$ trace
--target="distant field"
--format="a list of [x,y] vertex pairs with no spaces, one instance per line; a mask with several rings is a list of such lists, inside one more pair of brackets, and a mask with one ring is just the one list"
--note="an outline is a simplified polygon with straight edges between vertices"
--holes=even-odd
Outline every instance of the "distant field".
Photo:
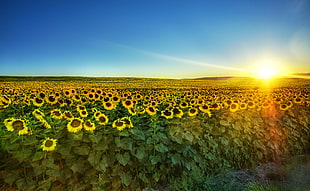
[[310,152],[310,80],[284,78],[265,80],[246,78],[163,79],[147,78],[100,78],[78,77],[0,77],[0,158],[2,162],[0,169],[0,185],[9,186],[13,189],[28,190],[140,190],[158,185],[168,185],[177,178],[186,177],[188,173],[198,172],[204,176],[217,173],[223,169],[241,169],[273,161],[279,162],[289,157]]

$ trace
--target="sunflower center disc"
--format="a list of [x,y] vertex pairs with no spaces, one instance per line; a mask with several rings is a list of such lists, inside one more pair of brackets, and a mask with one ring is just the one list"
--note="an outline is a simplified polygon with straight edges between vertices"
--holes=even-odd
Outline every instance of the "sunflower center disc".
[[81,122],[78,120],[74,119],[71,124],[71,126],[75,128],[80,126]]
[[53,145],[53,141],[49,140],[48,139],[45,143],[45,147],[51,147]]
[[12,125],[14,129],[19,130],[23,130],[24,128],[23,122],[21,121],[15,121],[15,123],[14,121]]

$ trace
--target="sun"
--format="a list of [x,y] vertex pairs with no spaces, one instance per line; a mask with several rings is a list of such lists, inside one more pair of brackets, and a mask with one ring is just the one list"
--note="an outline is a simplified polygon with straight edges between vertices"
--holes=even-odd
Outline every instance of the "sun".
[[252,69],[252,73],[253,77],[260,79],[271,79],[278,75],[279,71],[275,68],[279,69],[278,65],[275,61],[271,60],[262,60],[258,62],[257,61],[254,67]]
[[269,79],[274,77],[275,76],[275,72],[273,68],[269,66],[264,66],[260,68],[257,72],[257,78],[264,79]]

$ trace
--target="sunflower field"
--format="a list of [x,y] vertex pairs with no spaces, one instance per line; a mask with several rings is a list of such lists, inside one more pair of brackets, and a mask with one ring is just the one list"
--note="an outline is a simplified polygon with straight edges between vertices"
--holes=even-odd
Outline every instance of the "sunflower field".
[[310,152],[310,80],[302,79],[274,79],[267,82],[262,80],[237,78],[218,80],[180,80],[129,78],[0,78],[0,156],[1,160],[0,171],[0,183],[21,190],[140,190],[158,185],[167,185],[172,180],[189,171],[198,170],[207,175],[224,168],[238,169],[247,168],[264,162],[279,161],[287,157]]

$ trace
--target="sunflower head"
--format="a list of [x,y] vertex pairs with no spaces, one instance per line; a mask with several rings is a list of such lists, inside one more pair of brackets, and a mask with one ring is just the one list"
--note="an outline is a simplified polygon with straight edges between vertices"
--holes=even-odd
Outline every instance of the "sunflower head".
[[122,102],[122,103],[125,108],[128,108],[133,107],[134,104],[132,100],[128,99],[127,99]]
[[32,101],[35,106],[40,107],[44,104],[44,100],[38,97],[35,97]]
[[57,142],[57,139],[46,138],[43,142],[41,146],[42,150],[45,151],[51,151],[55,150]]
[[70,120],[74,118],[74,117],[70,111],[66,111],[63,113],[63,117],[68,120]]
[[176,117],[181,118],[183,115],[183,111],[177,107],[176,107],[172,109],[173,115]]
[[149,106],[146,108],[146,112],[150,115],[151,115],[151,116],[156,114],[157,109],[156,108],[152,106]]
[[116,128],[120,131],[121,131],[126,127],[126,123],[122,120],[120,119],[118,119],[114,121],[112,125],[112,127]]
[[60,110],[59,109],[55,109],[51,111],[51,114],[52,118],[57,119],[62,119],[63,116]]
[[35,109],[32,113],[36,119],[40,119],[44,117],[44,113],[38,109]]
[[131,128],[133,127],[133,125],[131,121],[130,117],[124,117],[120,119],[122,120],[120,121],[123,121],[125,123],[126,127]]
[[198,114],[198,110],[195,108],[193,107],[189,109],[188,112],[189,117],[190,116],[194,116]]
[[101,125],[106,125],[108,123],[108,119],[107,116],[102,113],[101,112],[98,116],[97,118],[96,116],[96,120],[100,122],[98,123]]
[[96,128],[94,123],[93,123],[89,120],[88,120],[84,122],[83,126],[86,131],[88,131],[93,132]]
[[84,118],[88,116],[88,112],[85,110],[80,110],[79,113],[80,116]]
[[25,122],[24,120],[11,118],[12,119],[6,119],[5,118],[4,123],[8,131],[11,131],[18,130],[18,134],[21,135],[29,134],[28,133],[28,127],[27,127]]
[[243,102],[241,103],[240,104],[240,109],[244,109],[243,110],[247,108],[247,104]]
[[237,112],[235,111],[239,110],[239,104],[234,102],[230,105],[230,108],[229,108],[231,112]]
[[109,102],[103,102],[103,105],[106,110],[112,110],[116,108],[116,105],[111,101],[107,101]]
[[83,120],[78,118],[74,118],[67,124],[67,128],[69,132],[75,133],[80,131],[83,127]]

